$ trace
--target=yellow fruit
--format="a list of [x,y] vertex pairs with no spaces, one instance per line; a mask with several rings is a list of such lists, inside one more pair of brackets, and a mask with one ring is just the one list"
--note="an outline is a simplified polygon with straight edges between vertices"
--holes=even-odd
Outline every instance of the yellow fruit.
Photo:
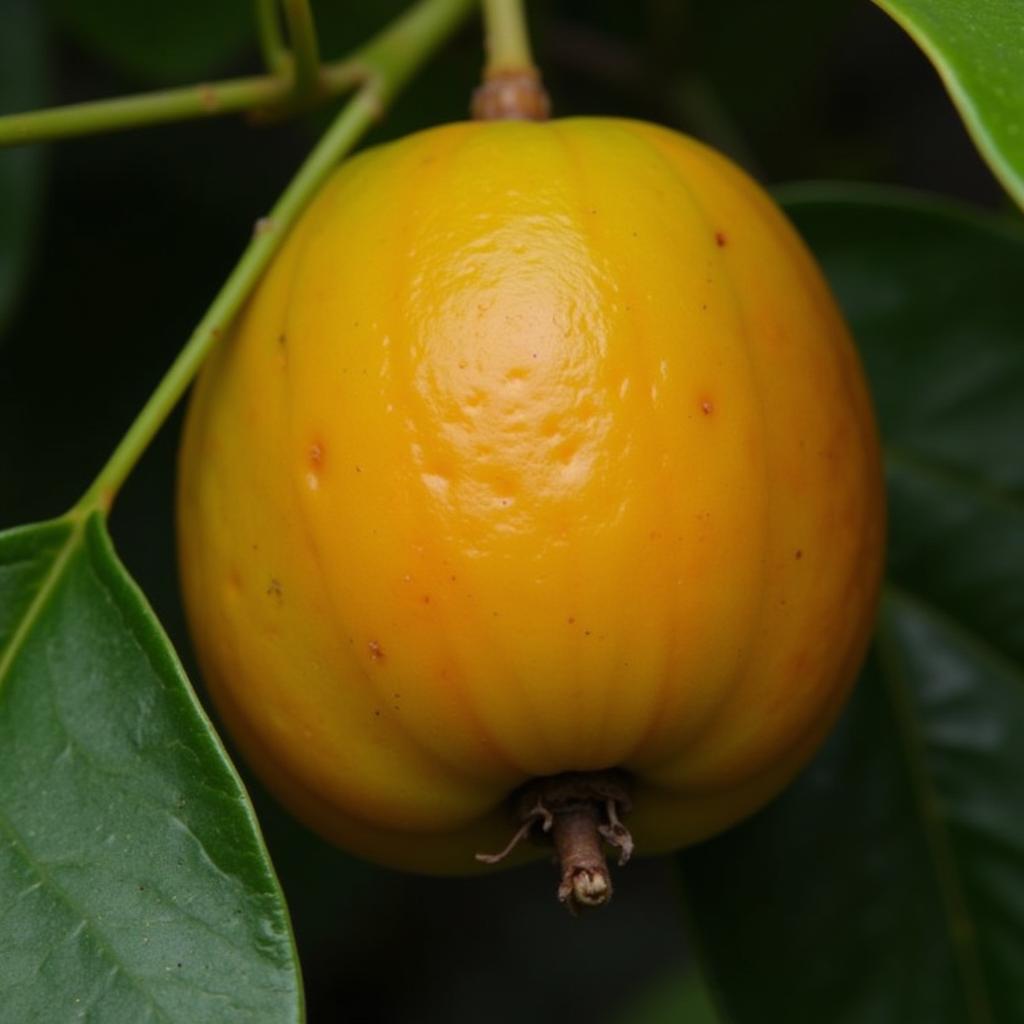
[[531,779],[620,768],[631,792],[629,823],[640,852],[668,851],[712,834],[764,804],[807,761],[835,719],[861,661],[873,619],[882,558],[883,504],[878,443],[858,358],[818,268],[782,214],[760,188],[724,158],[693,140],[647,124],[606,118],[460,124],[443,126],[364,153],[339,169],[303,217],[198,384],[180,457],[180,555],[187,609],[206,681],[231,734],[267,785],[306,822],[343,847],[388,865],[444,874],[479,870],[473,854],[502,847],[517,824],[509,797]]

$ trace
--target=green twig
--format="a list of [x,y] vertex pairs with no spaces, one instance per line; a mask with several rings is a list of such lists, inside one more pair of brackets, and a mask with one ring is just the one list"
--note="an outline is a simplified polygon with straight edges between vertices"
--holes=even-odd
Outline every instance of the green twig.
[[485,75],[489,77],[514,71],[532,70],[534,66],[529,40],[522,0],[483,0],[487,50],[488,55]]
[[284,71],[289,67],[290,59],[284,42],[279,14],[278,0],[254,0],[257,29],[261,49],[268,72],[276,74]]
[[[168,122],[220,115],[246,110],[266,110],[282,106],[294,92],[290,75],[265,75],[159,91],[133,96],[76,104],[0,117],[0,147],[122,130]],[[366,79],[364,62],[354,55],[321,68],[322,96],[337,96]]]
[[433,2],[420,0],[355,54],[352,61],[366,67],[378,80],[381,102],[387,104],[405,84],[422,62],[422,48],[432,51],[440,45],[453,29],[477,4],[479,0],[448,0]]
[[[242,111],[284,109],[296,88],[290,72],[291,57],[284,51],[282,70],[278,73],[167,90],[133,96],[0,116],[0,147],[127,129],[148,125]],[[348,57],[317,68],[317,99],[337,96],[363,82],[377,70],[381,72],[378,87],[384,100],[394,93],[419,62],[422,39],[431,50],[474,5],[473,0],[421,0],[371,42]],[[315,55],[315,33],[310,25],[313,50]],[[274,42],[267,36],[274,54]]]
[[315,24],[310,6],[309,0],[284,0],[284,9],[291,49],[293,73],[293,93],[296,98],[310,97],[316,94],[319,81],[320,67],[320,59]]
[[139,95],[84,103],[0,117],[0,147],[133,128],[139,126],[228,113],[258,107],[271,106],[284,100],[292,87],[287,77],[266,75],[160,91]]
[[251,242],[186,345],[91,486],[72,510],[75,516],[85,516],[94,510],[108,511],[120,487],[188,385],[211,348],[227,330],[294,222],[341,157],[351,150],[364,132],[377,120],[388,101],[473,6],[475,0],[422,0],[365,47],[359,60],[367,80],[348,103],[278,201],[267,218],[259,222]]

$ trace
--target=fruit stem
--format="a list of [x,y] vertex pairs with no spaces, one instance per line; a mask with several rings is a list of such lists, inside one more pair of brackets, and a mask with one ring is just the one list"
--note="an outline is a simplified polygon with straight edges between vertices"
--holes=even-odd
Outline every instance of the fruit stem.
[[559,900],[574,914],[584,908],[601,906],[610,900],[613,889],[604,851],[605,844],[619,850],[619,866],[628,861],[633,851],[633,839],[619,817],[629,811],[631,804],[626,779],[620,771],[570,773],[534,780],[518,792],[516,807],[521,825],[505,848],[498,854],[477,854],[475,859],[491,865],[505,859],[520,843],[530,837],[551,840],[560,867]]
[[480,120],[516,119],[521,120],[546,120],[550,113],[550,101],[532,57],[522,0],[483,0],[487,55],[482,84],[474,91],[471,107],[473,118]]
[[505,71],[531,70],[535,68],[532,57],[522,0],[483,0],[487,48],[488,56],[485,73],[490,74]]
[[361,51],[365,83],[347,103],[274,206],[269,215],[256,223],[253,237],[236,266],[186,344],[92,484],[72,510],[78,515],[94,510],[109,511],[118,490],[187,387],[210,350],[225,333],[295,221],[337,163],[380,117],[386,103],[471,7],[472,0],[422,0]]
[[574,806],[565,808],[554,814],[552,837],[561,870],[561,879],[557,892],[559,901],[565,904],[572,913],[580,908],[601,906],[609,900],[612,894],[612,886],[599,831],[598,809],[593,801],[585,801]]

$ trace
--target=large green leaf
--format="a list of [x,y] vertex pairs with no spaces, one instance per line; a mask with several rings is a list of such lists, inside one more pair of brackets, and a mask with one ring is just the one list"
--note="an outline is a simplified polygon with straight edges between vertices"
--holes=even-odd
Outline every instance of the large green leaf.
[[879,6],[894,18],[918,44],[939,72],[980,152],[1018,204],[1024,207],[1024,5],[1018,0],[874,0]]
[[[17,150],[0,151],[0,336],[5,329],[27,271],[32,240],[38,217],[43,152],[37,147],[27,147]],[[3,29],[0,33],[0,114],[16,112],[42,105],[44,93],[44,38],[40,14],[34,0],[7,0],[2,17]]]
[[871,379],[886,446],[890,507],[889,570],[877,641],[849,709],[823,752],[783,796],[749,823],[681,857],[691,906],[710,976],[724,1010],[736,1024],[805,1021],[839,1024],[1008,1024],[1024,1020],[1024,298],[1024,235],[945,206],[872,194],[817,192],[792,197],[788,208],[819,256],[852,323]]
[[299,1021],[302,1016],[302,997],[288,917],[246,796],[146,601],[116,559],[98,514],[83,522],[69,518],[0,533],[0,1016],[5,1021],[181,1022],[214,1024]]

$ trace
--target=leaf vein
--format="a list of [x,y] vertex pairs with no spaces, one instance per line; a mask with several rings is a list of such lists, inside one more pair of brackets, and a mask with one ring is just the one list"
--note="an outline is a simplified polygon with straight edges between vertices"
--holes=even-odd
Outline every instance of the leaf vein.
[[76,521],[71,528],[62,545],[56,548],[51,566],[5,647],[0,654],[0,693],[8,676],[37,619],[42,613],[61,578],[67,565],[83,535],[82,526]]
[[947,928],[947,937],[960,977],[969,1020],[975,1024],[993,1024],[991,1004],[979,953],[976,928],[960,875],[942,799],[931,781],[926,763],[925,744],[912,710],[911,686],[899,661],[884,613],[876,637],[880,668],[893,712],[893,717],[902,740],[900,747],[905,759],[921,826],[934,871]]
[[[77,936],[83,930],[87,931],[99,950],[107,956],[111,965],[115,967],[130,981],[157,1015],[157,1019],[171,1024],[171,1018],[167,1017],[149,991],[135,975],[126,970],[105,936],[79,907],[69,893],[52,878],[45,866],[34,858],[29,847],[10,821],[0,811],[0,832],[5,834],[12,850],[21,855],[24,862],[40,881],[45,888],[75,916],[78,921],[67,937]],[[52,946],[40,966],[55,952]]]

